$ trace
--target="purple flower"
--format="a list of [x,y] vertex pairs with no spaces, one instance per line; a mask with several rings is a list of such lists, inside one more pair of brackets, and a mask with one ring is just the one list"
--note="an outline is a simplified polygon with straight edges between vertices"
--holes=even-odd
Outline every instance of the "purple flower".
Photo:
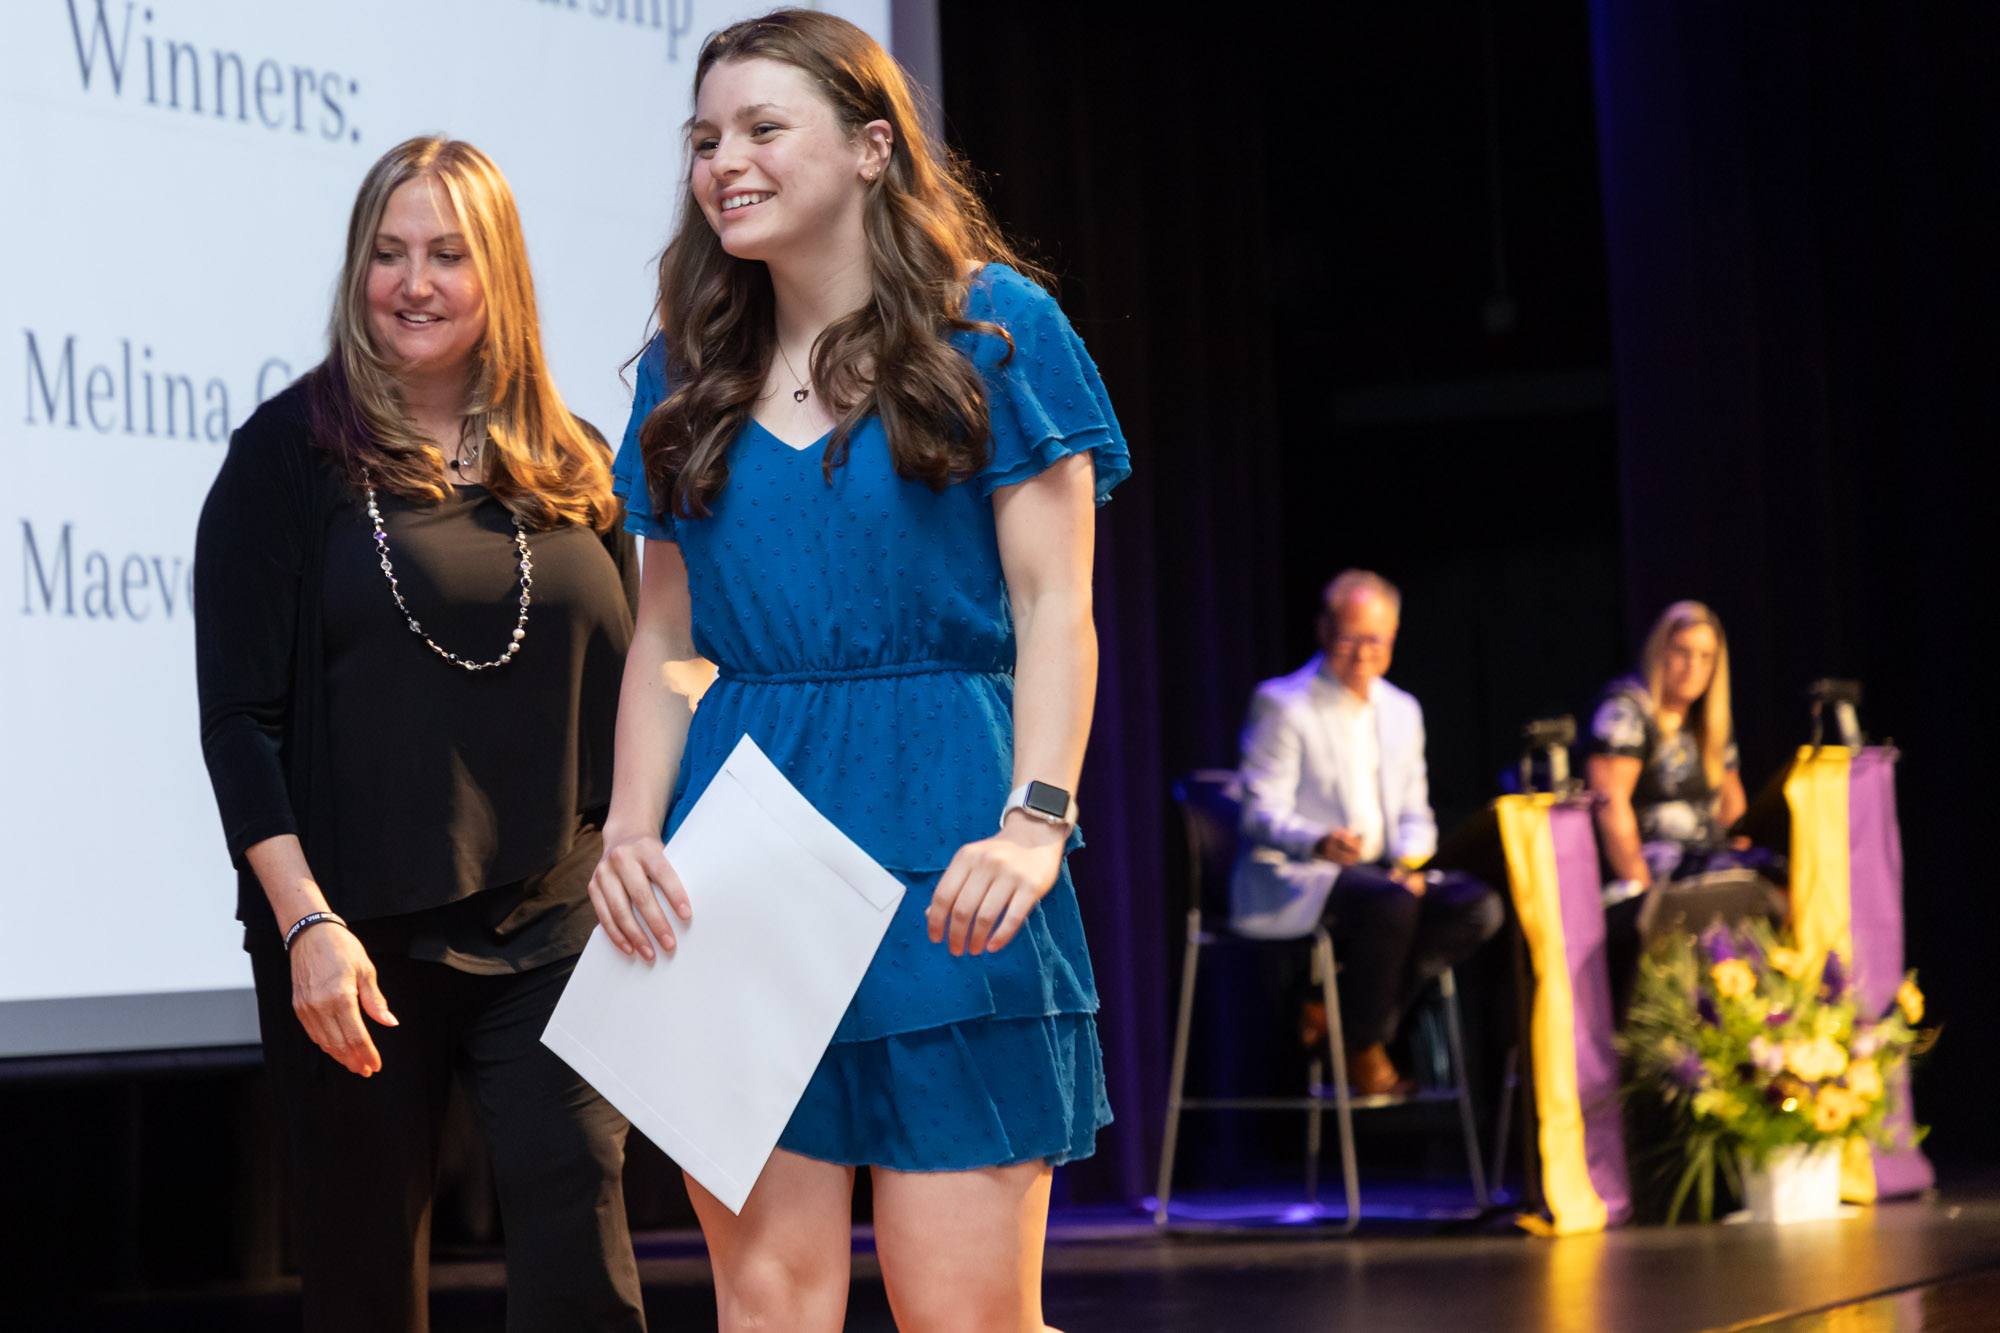
[[1775,1010],[1768,1014],[1764,1021],[1767,1027],[1780,1027],[1791,1021],[1792,1015],[1789,1010]]
[[1675,1079],[1684,1087],[1691,1090],[1700,1087],[1705,1073],[1704,1065],[1698,1055],[1690,1052],[1683,1055],[1675,1064],[1673,1071]]
[[1718,919],[1701,934],[1700,943],[1712,963],[1718,963],[1738,958],[1740,955],[1733,932]]
[[1698,1016],[1702,1022],[1711,1027],[1720,1027],[1719,1013],[1712,997],[1704,991],[1697,996],[1696,1009]]
[[1821,997],[1829,1002],[1838,1003],[1845,993],[1847,982],[1844,967],[1837,952],[1829,951],[1826,957],[1822,975],[1821,988]]

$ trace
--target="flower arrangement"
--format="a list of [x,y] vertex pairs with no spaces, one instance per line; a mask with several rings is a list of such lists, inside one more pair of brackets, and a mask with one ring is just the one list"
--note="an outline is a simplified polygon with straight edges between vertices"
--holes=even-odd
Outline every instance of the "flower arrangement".
[[1887,1122],[1895,1071],[1936,1035],[1920,1028],[1924,1002],[1913,972],[1906,976],[1888,1013],[1862,1014],[1840,955],[1807,956],[1760,921],[1732,930],[1716,923],[1697,939],[1683,932],[1657,945],[1643,961],[1632,1008],[1620,1044],[1636,1089],[1654,1095],[1678,1130],[1683,1166],[1668,1207],[1668,1221],[1676,1220],[1692,1190],[1703,1222],[1711,1218],[1718,1172],[1741,1194],[1743,1169],[1763,1169],[1781,1150],[1838,1144],[1855,1136],[1889,1147],[1892,1132]]

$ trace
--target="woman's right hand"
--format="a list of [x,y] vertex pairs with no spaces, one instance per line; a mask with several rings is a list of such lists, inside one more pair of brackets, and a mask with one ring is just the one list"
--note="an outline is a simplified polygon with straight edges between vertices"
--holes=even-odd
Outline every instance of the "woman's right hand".
[[353,1073],[367,1077],[380,1070],[383,1062],[363,1020],[363,1014],[386,1026],[399,1025],[378,989],[376,969],[358,938],[336,923],[314,925],[297,936],[289,955],[293,984],[293,1009],[308,1034],[322,1050]]
[[605,851],[588,884],[589,896],[609,941],[627,956],[637,953],[652,962],[656,956],[654,941],[668,953],[678,947],[675,932],[659,897],[663,893],[683,923],[692,920],[692,909],[685,888],[666,857],[663,845],[658,836],[644,834],[606,840]]

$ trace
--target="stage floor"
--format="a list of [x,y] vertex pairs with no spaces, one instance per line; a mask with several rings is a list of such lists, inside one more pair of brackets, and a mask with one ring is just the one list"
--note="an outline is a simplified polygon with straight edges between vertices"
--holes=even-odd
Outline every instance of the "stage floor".
[[[1125,1210],[1072,1210],[1053,1222],[1045,1285],[1048,1322],[1071,1333],[1107,1330],[1190,1333],[1224,1330],[1480,1330],[1492,1333],[1686,1333],[1757,1328],[1793,1333],[1894,1333],[2000,1329],[2000,1187],[1883,1205],[1840,1220],[1783,1227],[1740,1225],[1636,1229],[1557,1241],[1517,1233],[1421,1234],[1408,1222],[1370,1220],[1358,1236],[1344,1239],[1297,1227],[1156,1234],[1147,1221]],[[212,1333],[297,1327],[296,1291],[281,1287],[125,1297],[10,1327],[113,1333],[186,1329]],[[715,1309],[699,1235],[651,1232],[637,1238],[649,1324],[656,1331],[714,1328]],[[432,1322],[435,1333],[501,1329],[503,1268],[497,1257],[473,1256],[436,1265]],[[859,1231],[848,1329],[861,1333],[894,1329],[866,1231]]]

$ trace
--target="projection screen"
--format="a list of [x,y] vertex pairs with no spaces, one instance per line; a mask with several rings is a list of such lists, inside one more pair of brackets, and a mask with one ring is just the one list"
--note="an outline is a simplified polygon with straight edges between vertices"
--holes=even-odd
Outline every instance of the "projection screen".
[[[0,377],[0,453],[7,481],[0,555],[0,934],[0,1057],[246,1043],[258,1036],[230,869],[198,746],[190,598],[194,520],[234,427],[319,358],[350,205],[364,171],[386,148],[413,134],[444,131],[486,149],[511,179],[524,220],[553,370],[570,406],[616,440],[631,400],[619,369],[642,343],[654,263],[669,232],[693,59],[708,31],[771,6],[707,0],[10,0],[0,21],[0,345],[11,364]],[[891,43],[890,0],[822,4]],[[935,39],[935,9],[913,28],[905,5],[894,22]]]

